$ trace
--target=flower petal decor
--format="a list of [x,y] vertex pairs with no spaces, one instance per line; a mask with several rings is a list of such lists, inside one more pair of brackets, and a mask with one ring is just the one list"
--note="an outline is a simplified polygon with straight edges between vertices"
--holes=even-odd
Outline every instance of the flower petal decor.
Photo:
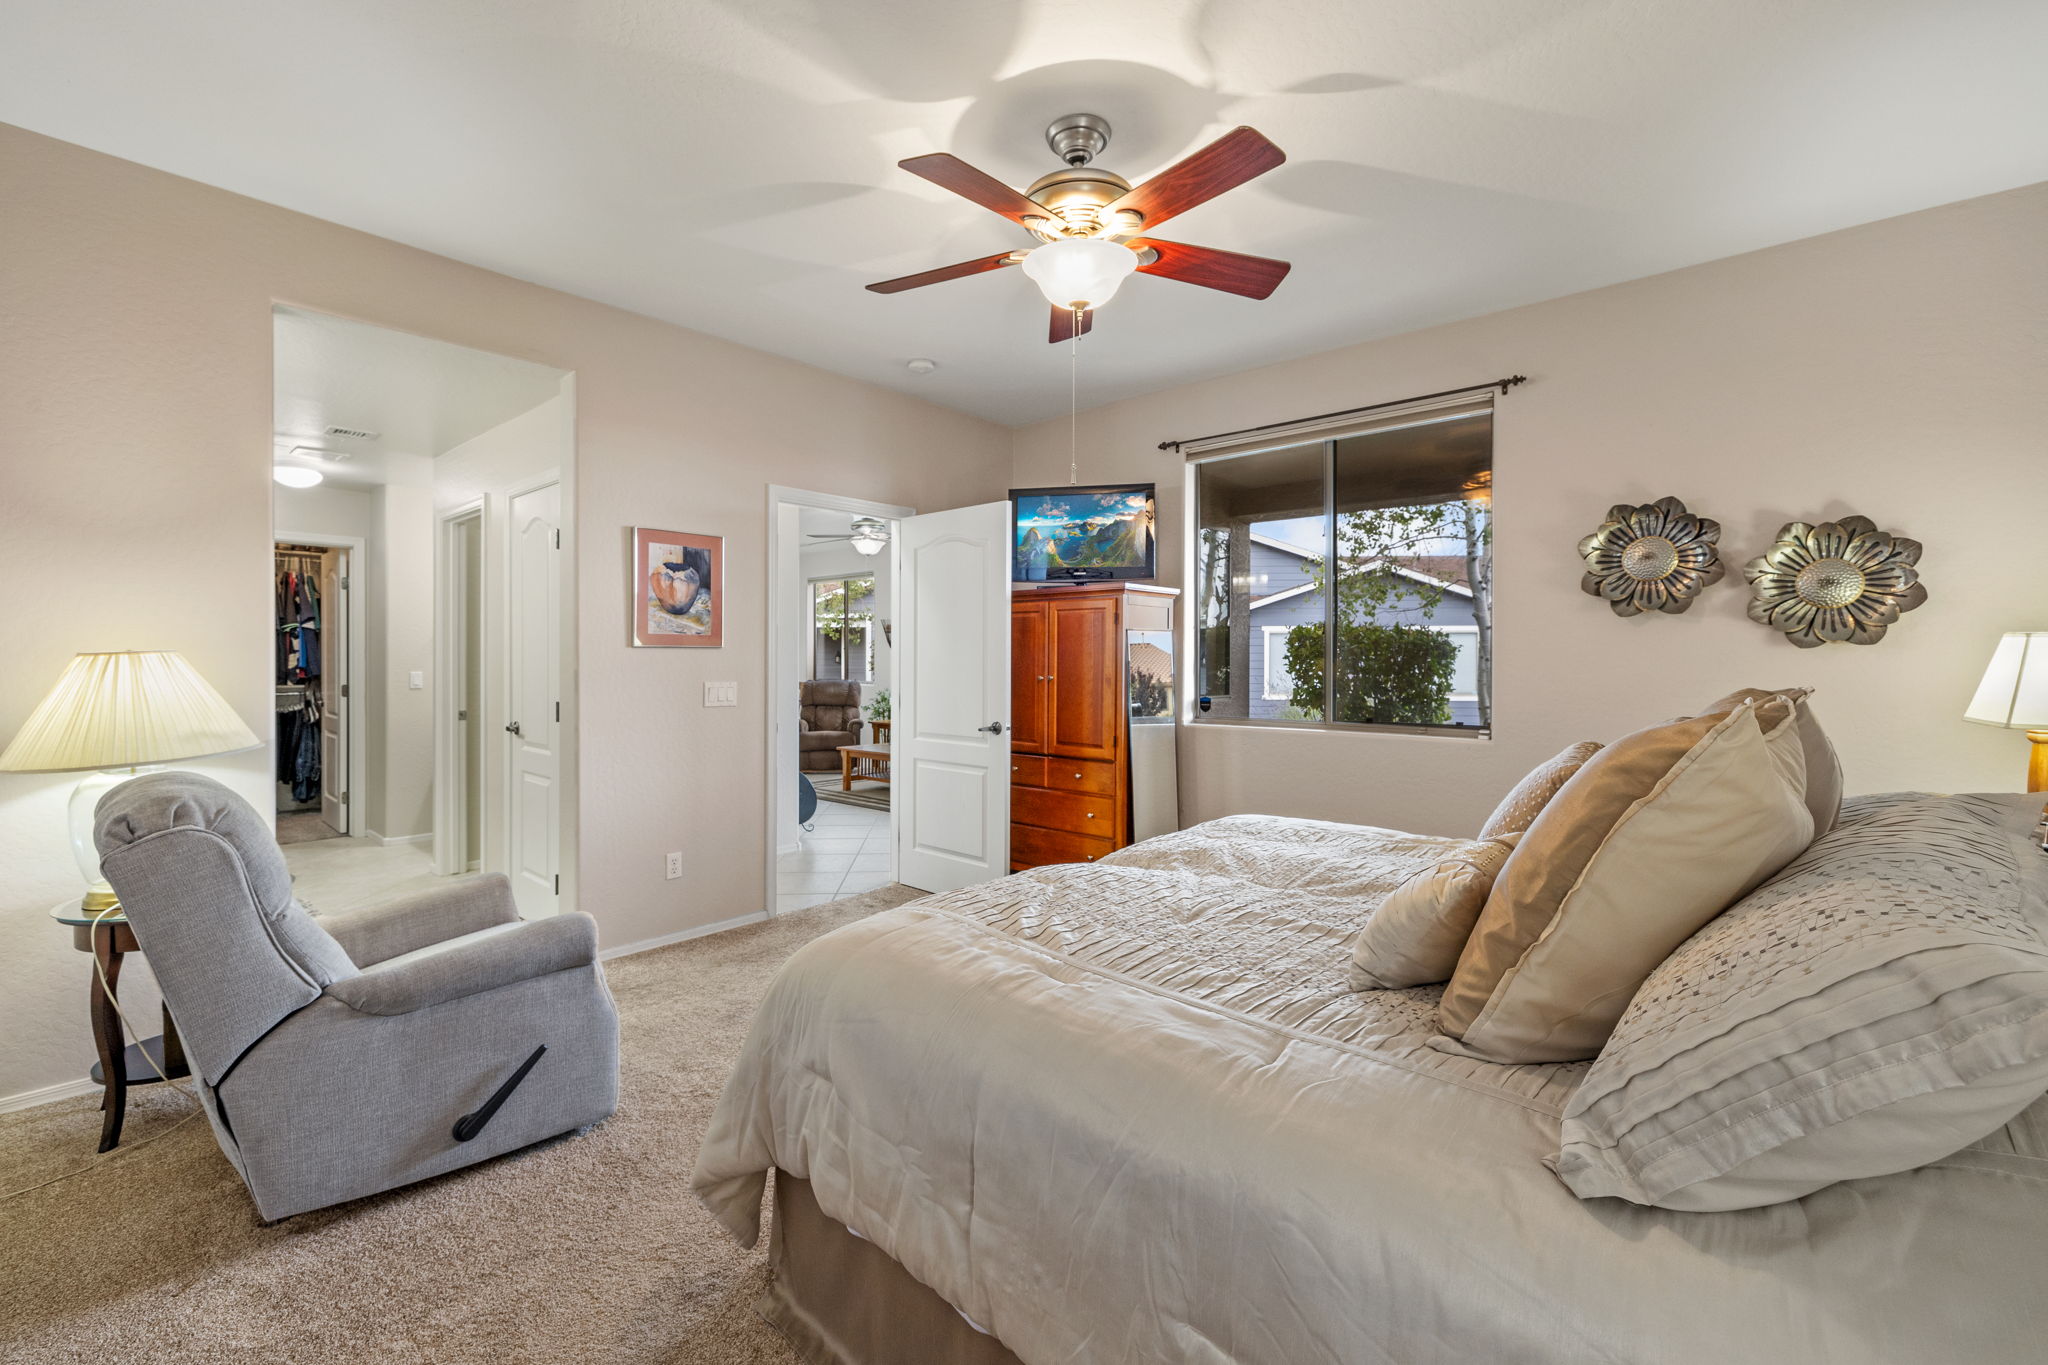
[[1796,521],[1785,524],[1768,553],[1747,563],[1744,572],[1753,589],[1747,612],[1753,621],[1781,630],[1794,645],[1807,649],[1833,642],[1867,645],[1883,640],[1889,626],[1928,599],[1916,566],[1923,549],[1919,542],[1879,531],[1869,518],[1855,516],[1815,525]]
[[1615,505],[1599,528],[1579,542],[1578,549],[1586,567],[1581,588],[1590,595],[1605,599],[1617,616],[1630,617],[1652,610],[1675,614],[1685,612],[1704,589],[1721,580],[1725,570],[1719,556],[1720,523],[1690,513],[1680,499],[1666,497],[1646,505]]

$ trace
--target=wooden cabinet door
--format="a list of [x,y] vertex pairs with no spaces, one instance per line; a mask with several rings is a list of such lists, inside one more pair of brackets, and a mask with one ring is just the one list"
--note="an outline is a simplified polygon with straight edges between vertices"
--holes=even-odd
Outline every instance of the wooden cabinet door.
[[1047,602],[1051,686],[1046,753],[1072,758],[1113,759],[1119,757],[1123,712],[1118,599],[1111,597],[1086,597]]
[[1011,746],[1014,752],[1043,753],[1046,740],[1050,661],[1048,645],[1048,603],[1037,600],[1012,601],[1012,627]]

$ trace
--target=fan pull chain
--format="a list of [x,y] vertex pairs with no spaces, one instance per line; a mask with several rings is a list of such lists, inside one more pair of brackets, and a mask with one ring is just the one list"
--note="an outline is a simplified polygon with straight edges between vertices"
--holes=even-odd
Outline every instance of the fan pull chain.
[[1070,465],[1069,478],[1070,486],[1078,485],[1077,402],[1078,340],[1083,311],[1078,307],[1073,310],[1073,317],[1070,339]]

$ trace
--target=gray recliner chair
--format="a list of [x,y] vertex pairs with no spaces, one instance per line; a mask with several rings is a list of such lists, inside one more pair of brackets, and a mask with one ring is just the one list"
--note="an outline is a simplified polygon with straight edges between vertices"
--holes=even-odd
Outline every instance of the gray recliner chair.
[[96,839],[103,865],[177,1022],[199,1094],[223,1150],[246,1182],[262,1219],[274,1220],[425,1179],[595,1123],[613,1113],[617,1102],[617,1015],[596,956],[595,921],[579,913],[521,922],[504,877],[479,877],[339,916],[315,917],[294,899],[286,862],[261,817],[228,787],[195,773],[165,772],[136,777],[107,793],[97,809]]

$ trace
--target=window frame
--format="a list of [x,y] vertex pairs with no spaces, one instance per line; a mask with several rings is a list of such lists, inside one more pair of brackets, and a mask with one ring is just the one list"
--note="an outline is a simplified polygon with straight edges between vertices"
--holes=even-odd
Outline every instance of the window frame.
[[816,679],[821,620],[818,611],[818,586],[822,584],[839,584],[848,609],[855,599],[845,585],[862,581],[869,583],[869,596],[877,591],[877,576],[870,572],[866,574],[829,574],[805,580],[809,591],[809,631],[811,670],[814,680],[853,681],[863,687],[875,685],[874,621],[853,621],[850,611],[843,612],[840,622],[842,633],[859,632],[863,677],[851,680],[845,677],[847,644],[843,634],[838,646],[842,677],[835,679]]
[[[1261,444],[1187,454],[1183,477],[1183,571],[1191,602],[1204,591],[1199,556],[1202,531],[1199,473],[1203,465],[1303,446],[1320,445],[1323,464],[1323,514],[1327,557],[1339,543],[1336,501],[1336,447],[1340,440],[1362,433],[1335,422],[1325,434],[1302,428]],[[1186,614],[1184,646],[1192,665],[1183,674],[1182,716],[1186,723],[1204,726],[1231,726],[1361,734],[1385,734],[1492,741],[1496,720],[1478,726],[1369,723],[1204,714],[1200,707],[1203,668],[1201,630],[1192,611]],[[1489,422],[1487,469],[1490,477],[1497,465],[1499,408],[1490,395],[1475,402],[1468,391],[1459,391],[1458,401],[1427,404],[1387,414],[1367,430],[1396,430],[1454,420],[1484,412]],[[1335,677],[1336,632],[1327,628],[1336,610],[1335,593],[1325,608],[1325,680]],[[1422,624],[1448,634],[1467,633],[1477,640],[1478,623]],[[1292,700],[1270,696],[1270,655],[1262,655],[1260,701]],[[1271,633],[1292,628],[1264,626],[1260,648],[1269,650]],[[1479,693],[1450,693],[1446,700],[1476,702]],[[1493,499],[1488,495],[1487,518],[1491,528]]]

